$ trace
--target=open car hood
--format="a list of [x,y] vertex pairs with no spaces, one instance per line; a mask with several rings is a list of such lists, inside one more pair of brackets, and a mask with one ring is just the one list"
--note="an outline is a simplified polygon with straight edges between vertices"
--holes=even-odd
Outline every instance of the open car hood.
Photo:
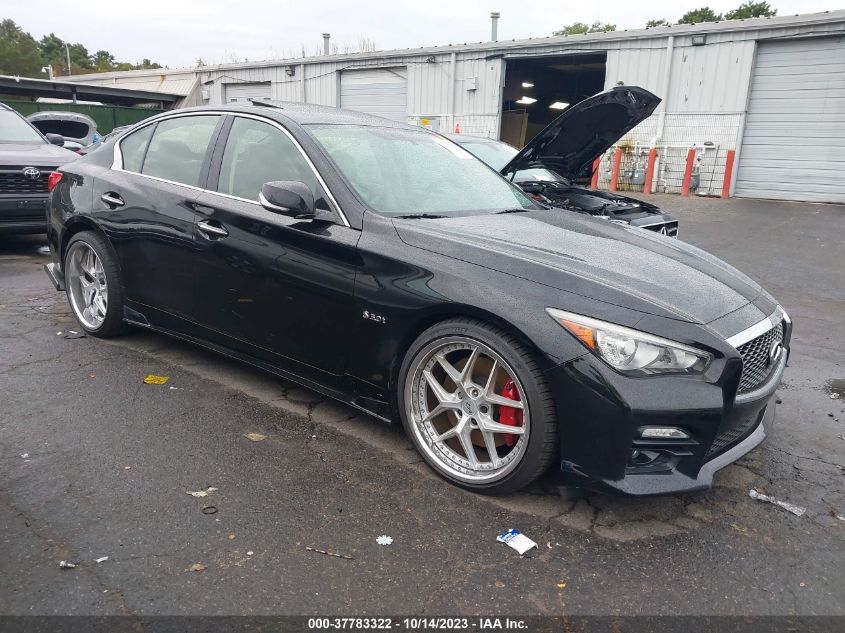
[[569,178],[575,177],[583,168],[604,152],[635,126],[652,114],[661,101],[657,96],[637,86],[618,86],[588,98],[574,105],[557,117],[522,149],[500,172],[507,177],[519,170],[542,166]]

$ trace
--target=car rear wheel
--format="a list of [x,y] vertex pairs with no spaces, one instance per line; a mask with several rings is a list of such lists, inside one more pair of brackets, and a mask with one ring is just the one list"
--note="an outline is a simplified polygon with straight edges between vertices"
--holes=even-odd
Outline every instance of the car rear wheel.
[[557,450],[557,423],[551,394],[530,351],[512,336],[483,322],[467,319],[453,319],[439,324],[425,331],[410,348],[400,371],[400,408],[404,426],[416,447],[430,466],[447,479],[465,488],[484,493],[496,494],[514,491],[530,483],[547,469]]
[[67,246],[63,268],[68,299],[75,316],[84,330],[94,336],[105,338],[119,334],[125,329],[122,321],[123,309],[123,295],[116,258],[105,239],[93,232],[83,231],[72,236]]

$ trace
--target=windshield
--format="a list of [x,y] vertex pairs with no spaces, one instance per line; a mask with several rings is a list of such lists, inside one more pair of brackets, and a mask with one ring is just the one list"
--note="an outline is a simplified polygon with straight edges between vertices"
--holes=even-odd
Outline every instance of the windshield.
[[461,139],[458,143],[468,151],[498,171],[502,170],[519,151],[504,142],[486,142],[467,140]]
[[473,213],[533,208],[533,204],[521,191],[456,144],[430,132],[395,128],[346,125],[310,125],[309,129],[335,162],[340,170],[367,206],[373,210],[386,215],[424,214],[429,215],[465,215]]
[[15,143],[15,142],[36,143],[45,143],[43,137],[15,112],[8,110],[0,110],[0,142]]

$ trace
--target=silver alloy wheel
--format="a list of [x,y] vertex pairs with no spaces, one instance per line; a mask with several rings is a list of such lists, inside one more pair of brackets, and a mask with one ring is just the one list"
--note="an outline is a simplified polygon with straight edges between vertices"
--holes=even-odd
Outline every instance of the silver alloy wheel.
[[102,325],[106,317],[108,302],[108,294],[107,283],[101,260],[90,245],[82,241],[72,243],[67,255],[65,277],[71,306],[76,316],[84,326],[91,330],[96,330]]
[[[526,451],[530,430],[529,408],[525,392],[516,374],[500,355],[481,342],[467,337],[451,336],[433,342],[420,350],[405,385],[406,413],[418,445],[439,469],[462,482],[480,484],[499,480],[516,468]],[[503,407],[511,407],[510,414],[522,412],[521,427],[501,423]],[[518,393],[518,400],[503,396],[500,392],[509,379]]]

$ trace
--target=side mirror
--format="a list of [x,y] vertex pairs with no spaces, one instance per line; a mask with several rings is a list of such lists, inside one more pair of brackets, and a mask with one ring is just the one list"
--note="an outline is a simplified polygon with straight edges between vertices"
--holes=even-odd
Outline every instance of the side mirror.
[[47,140],[53,145],[62,146],[65,144],[65,139],[63,135],[51,133],[47,133],[46,136]]
[[259,201],[262,206],[269,211],[300,219],[311,219],[316,216],[314,195],[309,187],[300,181],[275,181],[264,184],[259,195]]

